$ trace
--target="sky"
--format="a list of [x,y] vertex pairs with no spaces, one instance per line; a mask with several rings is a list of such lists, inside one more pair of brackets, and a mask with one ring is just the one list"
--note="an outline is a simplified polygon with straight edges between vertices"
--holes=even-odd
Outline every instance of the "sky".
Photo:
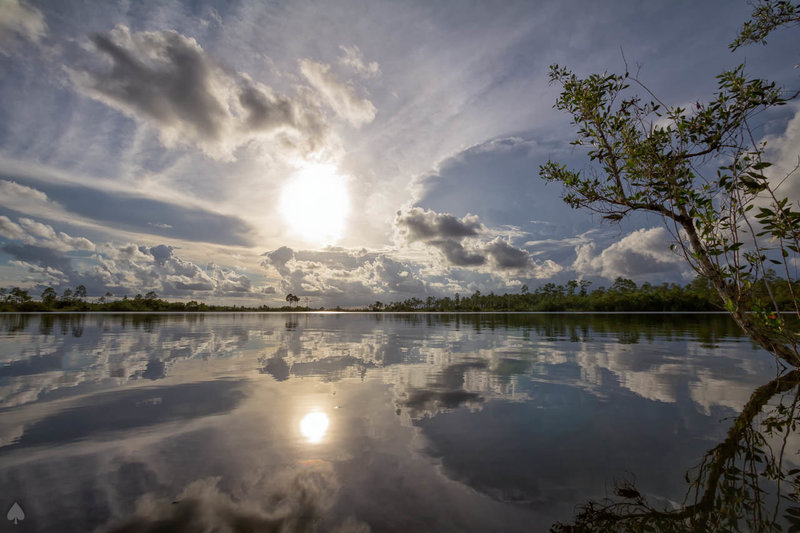
[[[612,224],[563,204],[560,186],[542,181],[538,168],[550,158],[580,170],[589,165],[584,151],[569,144],[576,134],[568,115],[553,108],[559,89],[548,84],[548,66],[559,63],[580,74],[632,71],[667,104],[683,106],[712,98],[717,73],[745,62],[747,72],[797,90],[800,34],[792,28],[774,33],[767,46],[753,45],[731,52],[727,46],[752,9],[745,1],[608,2],[306,1],[113,1],[105,2],[0,0],[0,287],[20,286],[36,297],[49,285],[60,291],[83,284],[91,297],[133,295],[153,290],[163,298],[244,305],[282,305],[288,292],[315,307],[349,306],[460,293],[503,293],[580,278],[608,287],[619,275],[641,283],[689,282],[694,275],[669,248],[671,238],[659,218],[640,215]],[[759,114],[753,127],[779,170],[794,167],[800,142],[800,108],[793,104]],[[792,200],[800,198],[800,187],[791,179],[784,187]]]

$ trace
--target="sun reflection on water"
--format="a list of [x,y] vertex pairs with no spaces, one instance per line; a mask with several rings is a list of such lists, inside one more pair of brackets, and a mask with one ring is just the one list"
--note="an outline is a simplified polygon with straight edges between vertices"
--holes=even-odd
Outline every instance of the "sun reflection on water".
[[318,443],[322,441],[329,427],[329,418],[327,414],[320,412],[310,412],[304,416],[300,422],[300,433],[311,443]]

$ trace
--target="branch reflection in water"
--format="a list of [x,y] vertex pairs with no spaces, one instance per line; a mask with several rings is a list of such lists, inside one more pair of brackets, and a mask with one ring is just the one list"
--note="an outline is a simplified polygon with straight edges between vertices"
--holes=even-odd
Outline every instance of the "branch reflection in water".
[[616,485],[615,497],[584,504],[572,523],[558,523],[551,530],[558,533],[585,531],[656,531],[660,532],[687,531],[800,531],[800,469],[784,467],[784,461],[790,454],[796,457],[800,452],[800,436],[796,432],[800,417],[800,369],[787,373],[756,389],[738,417],[734,418],[725,440],[707,452],[700,465],[685,475],[690,487],[682,506],[657,505],[641,494],[631,480]]

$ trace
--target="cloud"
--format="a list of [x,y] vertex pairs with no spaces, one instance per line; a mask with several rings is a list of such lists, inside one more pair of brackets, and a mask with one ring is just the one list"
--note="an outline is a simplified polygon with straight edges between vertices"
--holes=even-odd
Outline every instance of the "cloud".
[[530,255],[524,250],[511,246],[510,244],[498,237],[486,245],[485,250],[499,268],[525,268],[531,263]]
[[16,224],[5,216],[0,216],[0,236],[10,240],[18,240],[28,245],[64,252],[78,250],[91,251],[96,248],[91,241],[82,237],[73,237],[63,232],[57,232],[50,226],[33,220],[29,218],[20,218]]
[[486,257],[478,253],[468,251],[459,241],[452,239],[446,240],[438,240],[428,241],[428,244],[439,249],[444,255],[450,265],[463,267],[472,266],[478,266],[486,263]]
[[465,237],[474,237],[485,231],[485,227],[480,222],[477,216],[468,214],[460,219],[448,213],[437,213],[432,210],[426,210],[419,207],[414,207],[404,212],[398,211],[395,221],[395,227],[400,238],[409,243],[417,241],[430,242],[451,239],[459,239]]
[[152,255],[155,260],[156,264],[163,266],[173,255],[173,247],[162,244],[149,249],[149,254]]
[[350,46],[340,45],[343,55],[339,57],[339,62],[348,67],[358,74],[365,77],[374,77],[379,76],[381,72],[379,64],[375,61],[365,63],[362,53],[358,46],[354,45]]
[[662,226],[648,229],[640,229],[629,234],[606,248],[597,255],[595,243],[579,245],[576,249],[577,257],[571,267],[581,275],[594,274],[610,279],[621,277],[636,279],[648,277],[655,273],[688,272],[684,261],[669,249],[668,243],[671,239],[667,231]]
[[318,91],[327,105],[339,116],[347,121],[352,125],[357,127],[372,122],[376,114],[376,109],[370,100],[360,98],[353,87],[339,81],[335,74],[330,71],[330,65],[320,63],[307,59],[301,59],[299,63],[300,71],[312,87]]
[[274,266],[281,275],[286,275],[289,271],[286,266],[289,261],[294,259],[294,251],[290,248],[283,246],[271,252],[265,253],[266,258],[264,261],[265,266],[268,265]]
[[4,0],[0,8],[0,54],[8,56],[10,46],[15,39],[24,39],[38,44],[47,33],[47,26],[41,11],[18,0]]
[[157,233],[160,238],[167,238],[234,245],[250,245],[255,229],[239,216],[223,214],[209,208],[192,205],[181,205],[185,200],[177,195],[160,200],[131,192],[77,184],[64,183],[66,180],[53,179],[52,181],[35,181],[36,189],[10,180],[0,180],[0,205],[19,212],[34,213],[53,219],[75,218],[98,223],[103,227],[138,231],[142,233]]
[[[771,179],[772,185],[776,187],[776,193],[779,198],[786,197],[795,203],[800,202],[800,186],[797,179],[798,165],[800,165],[800,151],[798,147],[800,143],[800,106],[795,106],[795,114],[789,121],[784,132],[780,135],[775,135],[766,137],[767,147],[767,160],[773,162],[774,166],[764,171]],[[787,179],[788,175],[792,178]]]
[[[561,271],[561,267],[549,259],[543,262],[533,261],[528,251],[516,247],[502,237],[496,237],[487,243],[485,240],[498,232],[488,230],[479,220],[477,216],[468,214],[461,218],[448,213],[440,213],[415,207],[404,212],[399,211],[395,219],[395,237],[398,242],[408,244],[421,242],[440,251],[449,266],[481,269],[494,273],[512,272],[516,274],[527,274],[539,279],[549,277]],[[512,232],[525,236],[511,227]]]
[[[210,262],[206,267],[206,271],[211,278],[215,281],[216,287],[216,293],[226,295],[248,294],[253,292],[250,278],[246,275],[237,273],[235,270],[222,267]],[[273,294],[275,288],[269,287],[259,291],[264,294],[270,294],[267,289],[272,289]]]
[[109,65],[105,68],[78,71],[67,69],[75,86],[86,95],[122,112],[135,120],[145,120],[157,128],[162,142],[168,147],[190,144],[199,145],[209,156],[231,160],[236,149],[254,139],[257,133],[288,133],[300,137],[305,148],[311,150],[318,146],[325,131],[324,121],[314,106],[277,94],[265,85],[255,82],[249,76],[229,74],[208,57],[196,40],[171,30],[131,33],[128,27],[120,25],[108,32],[92,35],[91,41]]
[[13,210],[24,213],[36,212],[40,213],[47,212],[49,213],[61,210],[61,206],[55,202],[51,201],[45,193],[37,189],[23,185],[11,180],[0,180],[0,205]]
[[150,247],[130,243],[121,247],[106,245],[102,250],[103,254],[100,260],[103,271],[111,282],[118,286],[126,286],[137,291],[154,290],[160,294],[168,296],[195,296],[195,293],[220,296],[241,296],[258,292],[264,294],[265,288],[254,289],[249,277],[232,269],[223,267],[211,262],[204,267],[176,256],[173,247],[162,244]]
[[[0,216],[0,236],[11,241],[0,248],[4,252],[12,256],[18,265],[27,268],[37,282],[44,284],[85,285],[90,294],[97,295],[110,291],[116,294],[144,292],[151,289],[163,296],[195,296],[199,295],[237,296],[274,293],[274,288],[267,287],[253,288],[251,280],[246,274],[210,262],[204,267],[176,256],[174,247],[163,244],[148,246],[131,243],[117,245],[108,243],[97,245],[83,237],[73,237],[63,232],[57,232],[50,226],[25,217],[16,222],[4,216]],[[73,259],[65,252],[95,251],[93,264],[84,270],[78,271],[73,264]]]
[[[389,298],[405,294],[424,294],[428,288],[419,272],[419,267],[405,262],[394,260],[383,253],[339,248],[330,248],[320,251],[294,251],[286,246],[264,254],[263,267],[273,269],[279,275],[282,292],[322,299],[322,305],[363,305],[375,298]],[[313,306],[320,305],[314,301]]]
[[22,240],[28,237],[28,233],[17,224],[13,222],[6,216],[0,216],[0,237],[12,240]]
[[2,246],[2,251],[12,256],[25,267],[29,265],[40,268],[33,271],[43,274],[49,274],[50,277],[58,277],[68,279],[72,279],[77,275],[73,269],[71,259],[59,251],[54,249],[30,244],[20,244],[10,243]]

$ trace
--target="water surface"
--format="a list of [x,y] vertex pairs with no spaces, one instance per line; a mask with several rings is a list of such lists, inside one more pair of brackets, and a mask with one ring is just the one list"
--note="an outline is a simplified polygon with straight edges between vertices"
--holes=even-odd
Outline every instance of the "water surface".
[[365,314],[33,314],[0,315],[0,506],[4,513],[16,500],[26,514],[13,531],[180,530],[239,528],[338,531],[544,531],[553,521],[570,519],[578,503],[609,494],[616,479],[629,478],[650,498],[681,503],[686,491],[684,473],[726,434],[728,420],[737,414],[754,388],[776,376],[774,359],[752,345],[725,315]]

